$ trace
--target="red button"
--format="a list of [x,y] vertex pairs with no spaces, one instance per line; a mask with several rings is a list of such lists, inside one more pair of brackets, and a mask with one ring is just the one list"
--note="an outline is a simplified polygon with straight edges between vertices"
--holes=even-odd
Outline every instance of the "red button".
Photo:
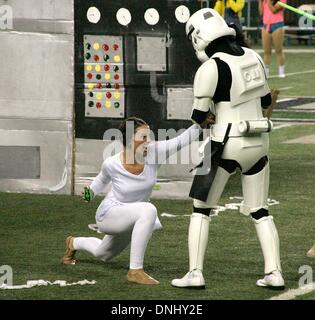
[[113,48],[116,52],[119,48],[119,45],[118,44],[115,44],[114,43]]
[[118,90],[120,87],[119,83],[115,83],[114,86],[114,88]]
[[103,45],[103,50],[106,51],[110,50],[109,49],[109,46],[106,44]]
[[106,96],[109,100],[112,96],[113,95],[109,92],[108,93],[107,91]]
[[102,107],[102,105],[99,101],[98,103],[97,101],[96,106],[98,109]]
[[110,67],[107,63],[104,67],[105,72],[106,71],[109,71],[110,69]]
[[102,84],[101,83],[97,83],[96,86],[96,88],[101,89],[102,89]]
[[95,61],[99,61],[99,59],[100,59],[98,55],[94,55],[94,57],[93,57]]
[[115,80],[118,80],[119,79],[119,75],[117,73],[114,77]]
[[88,73],[87,76],[88,79],[92,79],[93,75],[90,73]]

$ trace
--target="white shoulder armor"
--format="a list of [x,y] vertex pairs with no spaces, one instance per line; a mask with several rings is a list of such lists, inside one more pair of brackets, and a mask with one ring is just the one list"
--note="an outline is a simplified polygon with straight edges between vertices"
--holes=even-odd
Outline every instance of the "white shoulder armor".
[[215,92],[217,86],[218,76],[218,72],[216,63],[213,59],[209,59],[200,66],[195,76],[194,83],[194,97],[196,98],[207,97],[212,98]]

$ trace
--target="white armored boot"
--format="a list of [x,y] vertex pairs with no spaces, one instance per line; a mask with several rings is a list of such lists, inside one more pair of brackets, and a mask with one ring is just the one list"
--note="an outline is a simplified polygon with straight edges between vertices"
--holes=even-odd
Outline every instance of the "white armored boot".
[[203,267],[204,257],[208,241],[208,237],[210,217],[203,214],[197,213],[193,213],[191,217],[188,236],[189,258],[190,270],[183,278],[179,279],[175,279],[171,281],[172,286],[182,288],[205,289],[205,281],[202,273]]
[[252,219],[254,220],[257,233],[261,246],[265,262],[265,276],[263,279],[259,279],[256,284],[261,287],[267,287],[273,289],[280,290],[284,289],[284,280],[282,276],[281,269],[280,257],[279,248],[279,242],[278,233],[273,220],[273,216],[268,216],[262,218],[258,220]]

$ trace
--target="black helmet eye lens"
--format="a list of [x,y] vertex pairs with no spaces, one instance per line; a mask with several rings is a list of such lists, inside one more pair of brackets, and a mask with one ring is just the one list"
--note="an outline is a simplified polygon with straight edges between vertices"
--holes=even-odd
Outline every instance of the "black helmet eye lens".
[[189,26],[189,32],[187,36],[190,41],[192,38],[191,36],[192,32],[196,29],[192,26],[193,25]]

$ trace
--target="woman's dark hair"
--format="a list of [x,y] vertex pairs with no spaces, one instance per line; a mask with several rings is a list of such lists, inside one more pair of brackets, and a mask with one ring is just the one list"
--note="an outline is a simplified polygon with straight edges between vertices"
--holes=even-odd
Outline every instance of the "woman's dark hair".
[[129,123],[133,124],[134,131],[133,134],[136,132],[137,128],[138,128],[141,126],[148,126],[148,124],[142,119],[135,117],[129,117],[122,122],[119,128],[122,134],[122,142],[124,147],[126,147],[130,142],[131,141],[127,141],[127,123]]
[[209,58],[214,54],[217,52],[223,52],[234,55],[240,56],[244,54],[244,49],[243,51],[242,47],[245,47],[249,48],[249,45],[248,45],[242,32],[234,23],[232,23],[228,26],[236,31],[236,36],[224,36],[217,39],[210,43],[205,49],[206,54]]

